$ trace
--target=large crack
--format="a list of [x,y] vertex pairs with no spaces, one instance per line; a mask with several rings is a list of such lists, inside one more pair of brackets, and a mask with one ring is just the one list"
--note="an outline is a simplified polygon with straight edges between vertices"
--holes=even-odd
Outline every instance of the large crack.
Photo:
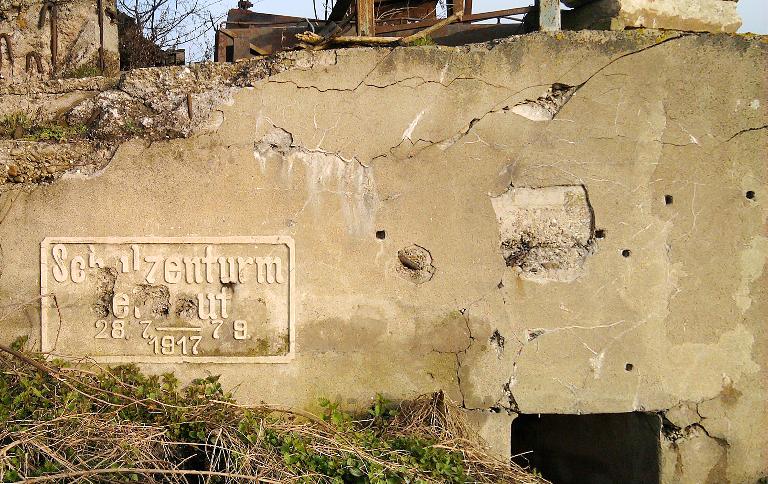
[[728,138],[725,142],[729,142],[734,139],[740,136],[749,132],[752,132],[767,129],[768,125],[764,125],[762,126],[754,127],[743,129],[737,132]]
[[444,351],[433,348],[432,352],[440,354],[452,354],[455,358],[455,363],[454,368],[457,385],[457,388],[461,397],[460,407],[466,410],[466,397],[463,388],[461,374],[462,366],[461,355],[465,355],[473,345],[475,338],[472,333],[468,315],[467,316],[468,308],[458,310],[464,320],[467,331],[467,346],[456,351]]
[[[425,150],[438,145],[443,149],[447,149],[457,143],[472,132],[476,125],[489,115],[508,111],[513,108],[508,105],[508,101],[515,96],[527,90],[539,87],[548,87],[554,90],[553,86],[564,85],[556,82],[552,84],[537,84],[528,86],[513,92],[493,104],[491,108],[481,114],[470,119],[468,123],[457,132],[440,140],[432,140],[421,138],[414,140],[407,139],[415,148],[420,142],[424,145],[409,153],[409,157],[416,156]],[[588,76],[584,81],[574,86],[569,86],[563,91],[567,93],[552,114],[551,119],[555,119],[564,106],[584,87],[596,76],[615,63],[626,58],[661,46],[667,43],[679,40],[685,37],[695,36],[695,33],[680,33],[644,47],[618,56],[612,59]],[[407,140],[402,138],[398,143],[390,147],[384,152],[372,157],[372,161],[392,155]]]
[[[636,55],[661,46],[668,43],[679,40],[683,38],[697,35],[698,34],[681,32],[676,35],[669,37],[657,42],[644,47],[618,56],[612,59],[600,68],[594,72],[582,82],[576,85],[571,94],[571,97],[575,96],[577,92],[583,88],[595,77],[609,67],[619,61],[628,57]],[[555,114],[554,119],[557,114]]]
[[364,87],[368,87],[378,89],[386,89],[415,80],[421,81],[414,85],[406,85],[406,87],[415,90],[425,85],[434,84],[446,88],[450,88],[455,82],[462,81],[469,81],[478,82],[487,86],[499,89],[509,89],[509,86],[500,85],[492,83],[481,78],[460,76],[454,77],[447,83],[435,80],[427,79],[422,76],[411,76],[399,79],[389,83],[384,84],[368,83],[364,81],[374,72],[372,71],[362,79],[363,80],[353,87],[349,88],[323,88],[310,84],[300,84],[294,80],[288,79],[283,80],[277,79],[269,79],[268,82],[279,84],[289,84],[300,90],[310,89],[319,93],[336,92],[355,92]]
[[293,154],[300,153],[309,155],[314,154],[322,155],[337,158],[346,163],[355,163],[366,169],[371,168],[356,157],[348,158],[343,157],[340,152],[325,150],[321,148],[307,148],[303,146],[295,144],[293,134],[287,130],[270,122],[272,129],[266,133],[262,139],[254,143],[254,154],[257,158],[266,157],[271,152],[276,152],[284,156],[289,156]]

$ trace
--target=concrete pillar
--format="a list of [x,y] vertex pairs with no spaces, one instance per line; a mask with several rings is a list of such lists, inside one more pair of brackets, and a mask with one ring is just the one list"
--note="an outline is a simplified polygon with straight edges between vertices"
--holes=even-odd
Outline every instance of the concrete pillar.
[[560,0],[538,0],[539,8],[539,25],[541,31],[559,31],[561,27]]

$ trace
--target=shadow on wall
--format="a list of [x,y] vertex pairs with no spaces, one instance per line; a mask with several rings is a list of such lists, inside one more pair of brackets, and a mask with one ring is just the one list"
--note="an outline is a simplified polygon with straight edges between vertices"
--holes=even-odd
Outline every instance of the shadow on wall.
[[546,414],[538,415],[519,415],[512,423],[511,449],[514,463],[535,469],[555,484],[651,484],[660,482],[660,446],[661,420],[658,414],[635,412],[631,413],[577,415]]

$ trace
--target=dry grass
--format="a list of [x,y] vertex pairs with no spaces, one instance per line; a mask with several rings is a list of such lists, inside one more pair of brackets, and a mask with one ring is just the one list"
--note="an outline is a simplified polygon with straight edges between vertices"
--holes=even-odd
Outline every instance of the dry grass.
[[331,406],[322,418],[302,411],[263,406],[238,406],[220,388],[215,378],[201,379],[183,391],[161,379],[143,376],[133,367],[89,369],[56,366],[35,355],[0,345],[0,481],[38,482],[167,482],[171,483],[308,482],[496,482],[532,484],[546,481],[490,456],[476,434],[469,429],[461,410],[440,392],[423,396],[365,418],[352,418]]

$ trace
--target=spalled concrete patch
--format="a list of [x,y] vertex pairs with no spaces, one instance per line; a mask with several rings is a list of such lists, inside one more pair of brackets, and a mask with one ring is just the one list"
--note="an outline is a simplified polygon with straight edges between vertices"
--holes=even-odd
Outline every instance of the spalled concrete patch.
[[113,268],[106,267],[97,269],[96,288],[97,299],[93,307],[95,315],[99,318],[107,318],[112,312],[112,308],[113,298],[115,294],[114,290],[117,277],[117,271]]
[[668,419],[672,411],[673,417],[680,417],[674,409],[665,415],[661,441],[662,452],[661,473],[662,483],[684,483],[688,484],[724,482],[728,481],[726,474],[728,444],[721,439],[713,438],[700,423],[694,422],[684,426],[679,426]]
[[432,264],[432,256],[428,250],[420,246],[414,244],[398,251],[398,258],[399,264],[396,269],[397,273],[403,278],[417,284],[422,284],[429,281],[433,276],[435,272],[435,268]]
[[158,284],[156,285],[143,284],[136,286],[133,290],[133,295],[136,302],[136,307],[141,308],[142,313],[150,315],[155,318],[167,318],[171,311],[170,300],[170,292],[167,286]]
[[546,93],[535,100],[530,100],[514,105],[511,109],[512,112],[533,121],[549,121],[553,119],[564,105],[568,102],[578,88],[577,86],[571,86],[559,83],[555,83]]
[[581,186],[558,186],[535,188],[511,187],[502,195],[491,199],[499,224],[502,252],[506,265],[519,271],[521,277],[536,281],[550,281],[571,282],[583,273],[584,262],[594,249],[592,232],[594,224],[593,215],[585,188]]
[[43,184],[52,182],[65,174],[78,175],[90,175],[96,172],[108,162],[114,154],[116,147],[97,143],[90,140],[81,140],[64,143],[37,142],[0,140],[0,176],[2,176],[2,167],[6,168],[3,183],[0,183],[0,192],[14,185],[20,185]]

